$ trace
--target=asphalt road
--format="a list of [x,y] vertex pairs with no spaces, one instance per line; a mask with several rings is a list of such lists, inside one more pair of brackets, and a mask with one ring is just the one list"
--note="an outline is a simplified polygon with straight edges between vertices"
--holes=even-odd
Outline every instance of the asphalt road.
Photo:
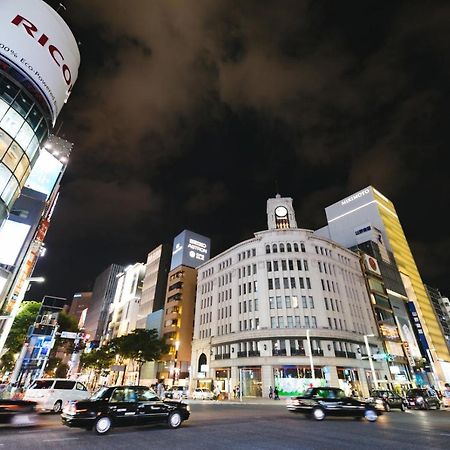
[[0,450],[53,449],[81,450],[144,449],[246,450],[251,449],[265,450],[342,449],[409,449],[441,449],[450,448],[450,410],[432,411],[394,411],[382,415],[376,423],[340,418],[328,418],[321,423],[288,412],[282,402],[245,404],[218,402],[191,402],[191,418],[175,431],[162,427],[132,427],[115,429],[105,436],[98,436],[92,432],[64,427],[59,423],[59,415],[41,415],[42,426],[32,429],[0,429]]

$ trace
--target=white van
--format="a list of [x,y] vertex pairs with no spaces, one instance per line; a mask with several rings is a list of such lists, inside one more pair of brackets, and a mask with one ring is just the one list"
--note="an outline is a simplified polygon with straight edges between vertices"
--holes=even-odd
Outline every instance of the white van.
[[63,379],[43,379],[35,380],[26,391],[23,399],[26,400],[37,402],[37,409],[44,411],[52,411],[59,413],[67,402],[73,400],[80,400],[88,398],[90,395],[86,387],[81,383],[73,380]]

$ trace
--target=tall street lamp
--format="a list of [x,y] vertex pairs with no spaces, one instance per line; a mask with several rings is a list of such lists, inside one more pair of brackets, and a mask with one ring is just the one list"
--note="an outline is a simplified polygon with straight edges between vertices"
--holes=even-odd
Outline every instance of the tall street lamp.
[[370,337],[375,337],[375,335],[373,334],[367,334],[369,335],[364,335],[364,340],[368,357],[372,375],[373,381],[377,390],[378,386],[378,381],[376,375],[372,358],[369,344],[368,339]]
[[307,345],[309,356],[310,365],[311,369],[311,376],[314,381],[315,379],[315,372],[314,368],[312,350],[310,336],[310,329],[307,329],[306,331]]
[[3,350],[4,345],[11,329],[13,323],[19,311],[22,302],[29,287],[30,283],[35,282],[41,283],[45,282],[45,278],[41,277],[30,277],[25,280],[14,303],[14,305],[9,315],[1,317],[0,318],[4,320],[4,324],[0,336],[0,355]]

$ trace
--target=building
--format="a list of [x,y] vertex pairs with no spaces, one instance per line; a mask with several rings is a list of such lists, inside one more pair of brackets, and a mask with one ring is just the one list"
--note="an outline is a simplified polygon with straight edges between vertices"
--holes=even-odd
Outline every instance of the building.
[[147,328],[147,323],[149,315],[164,308],[164,304],[167,285],[168,274],[170,269],[171,250],[170,246],[164,244],[157,247],[148,254],[144,278],[141,298],[136,326],[138,328]]
[[136,263],[125,268],[122,272],[117,275],[117,285],[113,303],[110,308],[109,312],[108,329],[106,337],[108,340],[128,334],[136,329],[138,314],[142,292],[145,267],[144,263]]
[[450,317],[448,311],[450,306],[448,298],[442,297],[442,296],[439,290],[428,285],[425,285],[428,295],[432,303],[432,305],[438,321],[440,325],[448,347],[450,350]]
[[190,373],[193,330],[196,300],[197,278],[197,267],[202,263],[209,260],[210,252],[210,239],[206,237],[188,230],[184,231],[174,238],[170,270],[168,277],[167,289],[163,314],[162,333],[164,339],[170,346],[169,354],[163,356],[163,363],[159,369],[158,378],[165,378],[169,384],[188,384]]
[[424,369],[430,373],[428,377],[422,373],[427,383],[437,385],[450,381],[450,354],[440,325],[436,319],[432,304],[428,296],[393,203],[373,187],[369,186],[352,195],[333,204],[325,209],[328,225],[317,232],[348,248],[359,247],[365,243],[370,241],[378,243],[378,261],[388,263],[380,267],[391,303],[395,302],[399,309],[407,308],[422,355],[428,360]]
[[46,2],[39,0],[3,0],[0,15],[0,99],[0,225],[9,216],[12,206],[22,190],[55,121],[70,93],[76,80],[80,61],[80,57],[76,41],[70,30],[61,17]]
[[358,255],[326,238],[316,236],[312,230],[298,229],[291,199],[277,196],[267,202],[268,230],[255,233],[253,238],[237,244],[198,267],[198,281],[195,314],[194,339],[192,345],[191,388],[219,386],[224,395],[231,395],[234,388],[239,385],[244,396],[267,396],[270,387],[277,386],[282,395],[291,395],[304,391],[309,385],[339,385],[347,390],[354,389],[367,396],[369,387],[376,387],[388,374],[386,361],[368,361],[368,351],[372,355],[382,355],[382,349]]
[[84,311],[89,308],[89,306],[92,296],[92,292],[81,292],[79,293],[75,293],[73,297],[71,305],[68,313],[78,321],[80,321]]
[[114,300],[118,280],[117,276],[126,268],[116,264],[112,264],[96,277],[92,293],[92,297],[90,303],[86,316],[84,326],[86,333],[90,335],[90,340],[98,343],[105,334],[106,334],[110,307]]

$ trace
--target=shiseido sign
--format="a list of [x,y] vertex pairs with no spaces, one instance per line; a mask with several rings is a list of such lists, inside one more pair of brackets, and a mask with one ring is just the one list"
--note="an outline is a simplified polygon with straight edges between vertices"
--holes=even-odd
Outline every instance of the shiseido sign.
[[5,61],[31,80],[47,101],[54,122],[68,97],[77,78],[80,61],[79,51],[74,36],[62,18],[48,5],[40,0],[0,0],[0,58]]

